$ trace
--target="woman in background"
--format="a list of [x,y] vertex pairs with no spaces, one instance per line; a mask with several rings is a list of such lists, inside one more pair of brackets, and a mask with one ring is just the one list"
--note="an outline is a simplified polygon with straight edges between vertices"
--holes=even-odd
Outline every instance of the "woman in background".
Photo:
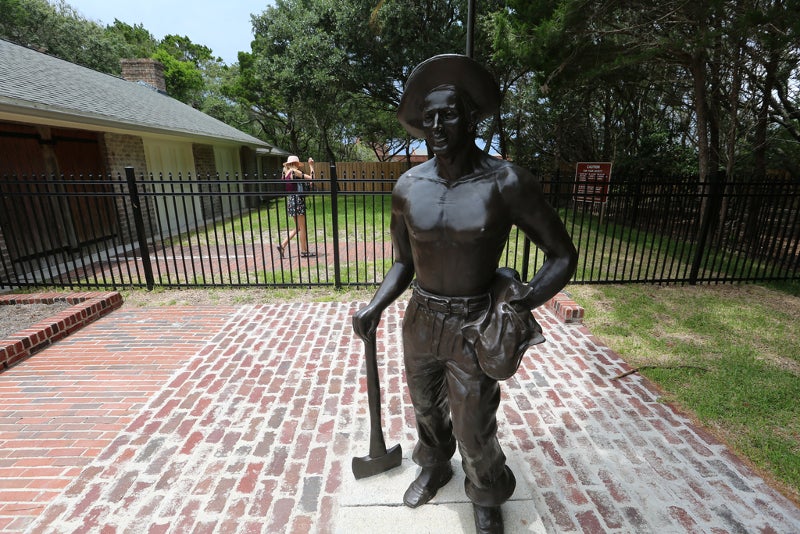
[[291,154],[283,165],[283,179],[287,181],[286,188],[289,193],[286,203],[288,215],[294,218],[295,227],[281,243],[276,247],[281,258],[284,258],[284,254],[292,238],[299,234],[301,257],[311,257],[316,255],[308,251],[308,244],[306,220],[306,210],[305,197],[301,194],[297,194],[303,192],[303,185],[302,180],[312,180],[314,176],[314,162],[312,158],[307,159],[311,175],[305,174],[300,168],[302,164],[297,156]]

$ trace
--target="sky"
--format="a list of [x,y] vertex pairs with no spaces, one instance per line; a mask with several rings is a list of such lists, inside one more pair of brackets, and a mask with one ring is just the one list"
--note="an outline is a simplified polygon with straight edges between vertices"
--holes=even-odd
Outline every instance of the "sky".
[[106,25],[112,24],[117,19],[130,25],[141,24],[157,39],[161,39],[169,33],[187,37],[194,43],[209,47],[215,57],[221,57],[226,64],[231,64],[237,61],[238,51],[250,51],[250,44],[253,38],[250,14],[261,14],[272,2],[268,0],[136,0],[129,1],[113,0],[67,0],[66,3],[73,7],[85,18]]

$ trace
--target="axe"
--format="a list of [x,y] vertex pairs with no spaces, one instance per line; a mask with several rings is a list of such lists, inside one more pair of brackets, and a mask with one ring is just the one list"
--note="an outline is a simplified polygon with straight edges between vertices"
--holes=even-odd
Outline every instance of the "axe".
[[387,471],[400,465],[402,460],[402,451],[399,443],[387,451],[384,439],[381,423],[381,405],[376,350],[376,336],[373,331],[370,336],[364,338],[369,412],[370,416],[370,447],[368,456],[358,457],[352,457],[352,471],[357,480]]

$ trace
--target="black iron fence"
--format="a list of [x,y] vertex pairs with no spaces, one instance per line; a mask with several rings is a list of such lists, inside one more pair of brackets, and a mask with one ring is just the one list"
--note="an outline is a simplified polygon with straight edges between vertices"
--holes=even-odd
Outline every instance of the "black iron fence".
[[[335,176],[335,169],[321,173],[311,188],[296,193],[306,204],[307,248],[300,233],[291,237],[281,254],[278,247],[297,225],[287,211],[287,193],[280,177],[238,176],[138,175],[128,168],[125,176],[0,177],[0,288],[37,287],[97,288],[219,286],[368,286],[380,283],[393,258],[389,231],[391,176]],[[607,192],[576,196],[574,179],[556,175],[540,177],[546,195],[566,223],[581,256],[574,283],[691,283],[783,280],[800,278],[800,184],[796,181],[726,181],[723,175],[701,184],[694,178],[614,177]],[[529,278],[544,261],[544,255],[513,229],[502,261]]]
[[[650,283],[678,283],[739,282],[798,279],[800,275],[800,183],[787,181],[727,181],[722,173],[705,182],[699,182],[696,177],[664,178],[645,176],[620,176],[611,181],[606,202],[574,202],[569,195],[557,195],[550,201],[559,206],[580,253],[580,263],[575,281],[597,283],[643,282]],[[559,190],[573,191],[574,182],[570,181]]]

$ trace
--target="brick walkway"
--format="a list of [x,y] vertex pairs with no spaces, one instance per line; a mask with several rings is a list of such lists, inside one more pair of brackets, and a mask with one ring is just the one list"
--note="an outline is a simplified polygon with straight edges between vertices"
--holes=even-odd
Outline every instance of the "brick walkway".
[[[355,482],[350,471],[351,458],[368,453],[368,420],[361,343],[352,336],[349,319],[358,304],[298,303],[194,308],[121,308],[0,375],[0,532],[145,532],[439,533],[473,532],[470,506],[464,498],[460,471],[431,503],[414,511],[401,506],[402,492],[416,472],[409,458],[414,442],[413,418],[403,379],[398,336],[403,303],[387,310],[379,335],[386,441],[403,445],[403,466],[385,474]],[[658,393],[636,374],[614,382],[610,378],[627,369],[624,363],[580,326],[562,324],[548,311],[537,312],[549,342],[527,355],[519,373],[504,384],[499,436],[518,480],[518,490],[504,508],[508,532],[710,532],[800,532],[800,509],[776,492],[713,438],[658,401]]]

